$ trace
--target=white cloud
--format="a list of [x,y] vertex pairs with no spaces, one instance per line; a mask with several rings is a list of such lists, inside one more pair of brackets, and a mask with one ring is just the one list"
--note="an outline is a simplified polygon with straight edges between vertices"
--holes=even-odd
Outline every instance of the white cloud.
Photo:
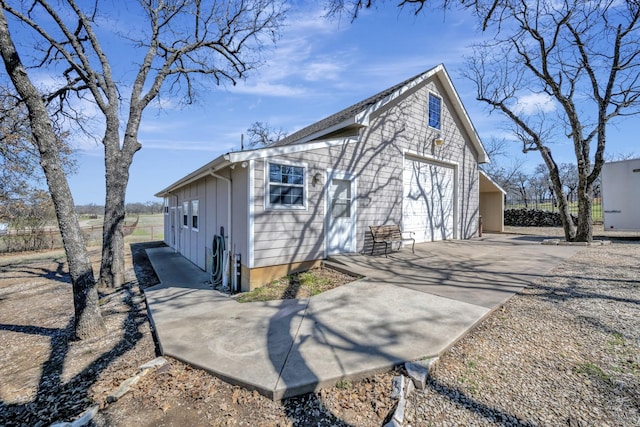
[[305,71],[305,75],[304,76],[307,81],[332,80],[337,80],[345,69],[339,62],[330,62],[328,59],[322,62],[314,62],[310,63]]
[[273,83],[256,78],[251,80],[250,83],[240,82],[229,92],[235,93],[279,97],[296,97],[305,94],[305,89],[301,87],[296,87],[292,85]]
[[535,114],[552,112],[556,110],[556,105],[553,100],[549,95],[541,93],[531,93],[519,97],[515,106],[514,107],[514,112],[518,114],[534,115]]
[[288,24],[283,30],[282,37],[275,48],[266,53],[266,62],[260,69],[245,82],[240,82],[234,87],[229,88],[230,93],[237,93],[266,96],[285,97],[299,97],[311,93],[310,89],[305,83],[320,84],[339,80],[349,64],[349,54],[345,51],[331,51],[330,55],[324,51],[325,47],[338,37],[341,30],[338,23],[323,17],[324,11],[315,5],[313,8],[299,11],[289,15]]

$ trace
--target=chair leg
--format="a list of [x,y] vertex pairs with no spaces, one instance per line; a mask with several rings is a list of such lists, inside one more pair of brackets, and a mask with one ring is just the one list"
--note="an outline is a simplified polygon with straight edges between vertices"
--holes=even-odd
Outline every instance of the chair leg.
[[372,246],[371,255],[373,255],[375,247],[376,242],[374,241]]
[[385,257],[389,258],[388,257],[387,254],[387,250],[388,244],[389,243],[385,242]]

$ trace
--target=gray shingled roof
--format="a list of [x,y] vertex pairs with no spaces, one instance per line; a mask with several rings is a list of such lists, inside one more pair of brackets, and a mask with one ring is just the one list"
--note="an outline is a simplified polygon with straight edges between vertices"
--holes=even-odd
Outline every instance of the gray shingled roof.
[[432,70],[428,70],[380,92],[368,98],[342,110],[298,131],[271,145],[269,147],[292,145],[304,138],[335,125],[364,111],[368,108],[419,77],[427,73]]

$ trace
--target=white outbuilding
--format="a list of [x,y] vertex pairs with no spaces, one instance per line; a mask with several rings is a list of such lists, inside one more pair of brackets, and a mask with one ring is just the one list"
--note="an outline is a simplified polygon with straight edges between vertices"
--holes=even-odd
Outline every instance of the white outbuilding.
[[636,159],[604,163],[602,171],[602,204],[605,230],[640,230],[640,159]]

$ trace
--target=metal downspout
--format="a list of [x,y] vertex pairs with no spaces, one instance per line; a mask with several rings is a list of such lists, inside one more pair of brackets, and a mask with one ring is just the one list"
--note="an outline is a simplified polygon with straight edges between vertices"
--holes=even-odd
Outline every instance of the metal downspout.
[[231,250],[232,246],[232,233],[231,224],[232,226],[231,219],[231,200],[232,202],[231,193],[231,186],[232,182],[231,179],[217,174],[210,168],[209,173],[212,177],[223,180],[227,183],[227,191],[228,189],[227,196],[227,230],[229,243],[227,247]]

